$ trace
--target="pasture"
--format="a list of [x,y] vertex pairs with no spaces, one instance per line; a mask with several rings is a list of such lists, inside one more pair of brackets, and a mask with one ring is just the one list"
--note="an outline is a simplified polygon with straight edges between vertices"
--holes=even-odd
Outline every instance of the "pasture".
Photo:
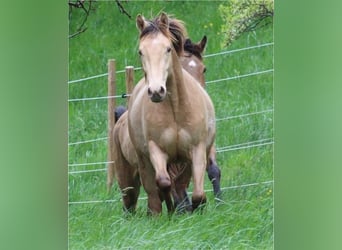
[[[137,50],[138,32],[135,26],[135,18],[137,14],[142,14],[149,18],[156,15],[162,10],[184,21],[190,38],[197,43],[206,34],[208,41],[204,61],[207,69],[205,77],[207,82],[206,89],[212,99],[215,107],[217,122],[216,146],[218,151],[217,160],[222,172],[221,185],[223,192],[221,202],[214,201],[211,183],[206,175],[205,189],[207,196],[207,204],[203,211],[190,214],[168,216],[164,205],[162,216],[155,218],[146,216],[147,209],[146,196],[142,190],[135,215],[125,215],[122,210],[121,196],[116,183],[108,195],[106,191],[106,173],[107,149],[107,99],[74,101],[69,101],[69,173],[68,177],[69,215],[69,249],[273,249],[273,72],[273,45],[267,45],[256,48],[252,47],[273,42],[273,26],[267,26],[243,36],[228,48],[221,47],[223,37],[221,29],[222,21],[217,8],[223,1],[203,1],[199,2],[185,1],[128,1],[124,6],[132,19],[119,12],[115,2],[97,2],[95,11],[91,13],[86,24],[88,28],[85,32],[69,41],[69,81],[106,73],[108,59],[116,58],[116,71],[123,70],[126,65],[140,66]],[[107,78],[105,76],[81,82],[69,83],[69,99],[107,96]],[[117,94],[125,93],[125,84],[124,73],[117,73]],[[73,30],[81,16],[74,10],[69,30]],[[135,83],[141,78],[143,72],[135,70]],[[118,98],[115,103],[125,105],[126,99]],[[215,54],[223,51],[233,51],[225,54]]]

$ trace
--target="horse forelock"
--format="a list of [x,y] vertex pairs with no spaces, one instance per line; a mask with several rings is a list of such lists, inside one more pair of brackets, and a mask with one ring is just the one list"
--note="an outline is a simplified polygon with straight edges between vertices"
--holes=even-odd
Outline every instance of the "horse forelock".
[[192,54],[201,60],[202,60],[202,53],[201,55],[202,51],[200,47],[199,46],[199,45],[192,43],[193,42],[189,39],[186,39],[184,45],[184,51],[188,52]]
[[169,17],[169,21],[168,26],[161,22],[160,18],[158,17],[152,20],[146,20],[148,24],[141,32],[140,35],[140,39],[141,39],[150,35],[160,32],[167,37],[171,41],[174,48],[176,52],[179,56],[183,54],[184,50],[183,45],[185,41],[185,37],[187,36],[187,32],[185,28],[184,23],[180,20],[173,18]]

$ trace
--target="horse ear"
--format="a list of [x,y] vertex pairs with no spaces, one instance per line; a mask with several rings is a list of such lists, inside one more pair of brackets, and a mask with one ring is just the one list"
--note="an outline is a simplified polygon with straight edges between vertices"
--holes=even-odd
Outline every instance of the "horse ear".
[[207,38],[205,34],[202,39],[199,43],[199,46],[201,50],[201,54],[204,50],[207,42]]
[[168,29],[169,25],[169,19],[166,13],[162,12],[160,15],[160,22],[166,26]]
[[139,14],[138,13],[136,20],[136,25],[139,31],[142,32],[142,31],[146,26],[146,22],[143,16]]

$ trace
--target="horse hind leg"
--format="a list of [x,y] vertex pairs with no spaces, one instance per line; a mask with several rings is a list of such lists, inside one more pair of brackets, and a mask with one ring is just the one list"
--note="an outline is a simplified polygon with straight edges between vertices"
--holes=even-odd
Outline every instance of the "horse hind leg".
[[162,191],[159,191],[159,196],[161,201],[165,201],[167,209],[169,214],[172,214],[174,212],[175,208],[172,200],[171,193],[171,192],[166,193]]
[[207,171],[208,176],[211,183],[212,183],[214,194],[216,198],[220,198],[221,196],[220,179],[221,181],[221,171],[217,164],[216,159],[216,149],[214,145],[213,145],[210,150],[208,162]]
[[[124,209],[126,211],[133,212],[136,206],[139,194],[140,188],[140,181],[138,171],[136,167],[129,164],[125,158],[121,150],[120,144],[116,140],[116,146],[114,152],[114,166],[113,171],[115,174],[120,190],[121,190]],[[117,136],[113,138],[118,138]]]
[[139,176],[136,170],[136,173],[129,175],[131,176],[128,187],[122,189],[122,196],[124,207],[124,211],[129,212],[135,212],[136,207],[140,190],[140,180]]
[[181,163],[183,164],[177,163],[179,164],[170,164],[168,167],[168,171],[171,177],[172,181],[172,196],[174,201],[174,205],[177,212],[182,213],[188,211],[188,212],[192,211],[192,208],[190,200],[187,191],[191,177],[191,166],[187,164]]
[[181,183],[177,184],[176,185],[175,195],[173,192],[174,203],[175,209],[177,213],[181,213],[190,212],[192,211],[192,206],[191,202],[187,193],[187,185],[185,185]]
[[211,181],[213,188],[214,194],[216,198],[220,198],[221,196],[221,190],[220,186],[221,172],[218,166],[217,165],[216,161],[215,161],[210,158],[209,159],[209,163],[207,169],[208,176],[210,181]]

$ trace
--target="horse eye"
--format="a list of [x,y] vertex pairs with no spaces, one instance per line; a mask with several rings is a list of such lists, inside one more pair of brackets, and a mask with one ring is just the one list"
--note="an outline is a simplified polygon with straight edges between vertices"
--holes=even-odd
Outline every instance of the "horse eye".
[[204,74],[207,70],[207,68],[204,68],[203,71]]
[[167,53],[171,52],[171,47],[168,47],[167,49]]
[[142,53],[140,49],[138,52],[139,56],[142,56]]

